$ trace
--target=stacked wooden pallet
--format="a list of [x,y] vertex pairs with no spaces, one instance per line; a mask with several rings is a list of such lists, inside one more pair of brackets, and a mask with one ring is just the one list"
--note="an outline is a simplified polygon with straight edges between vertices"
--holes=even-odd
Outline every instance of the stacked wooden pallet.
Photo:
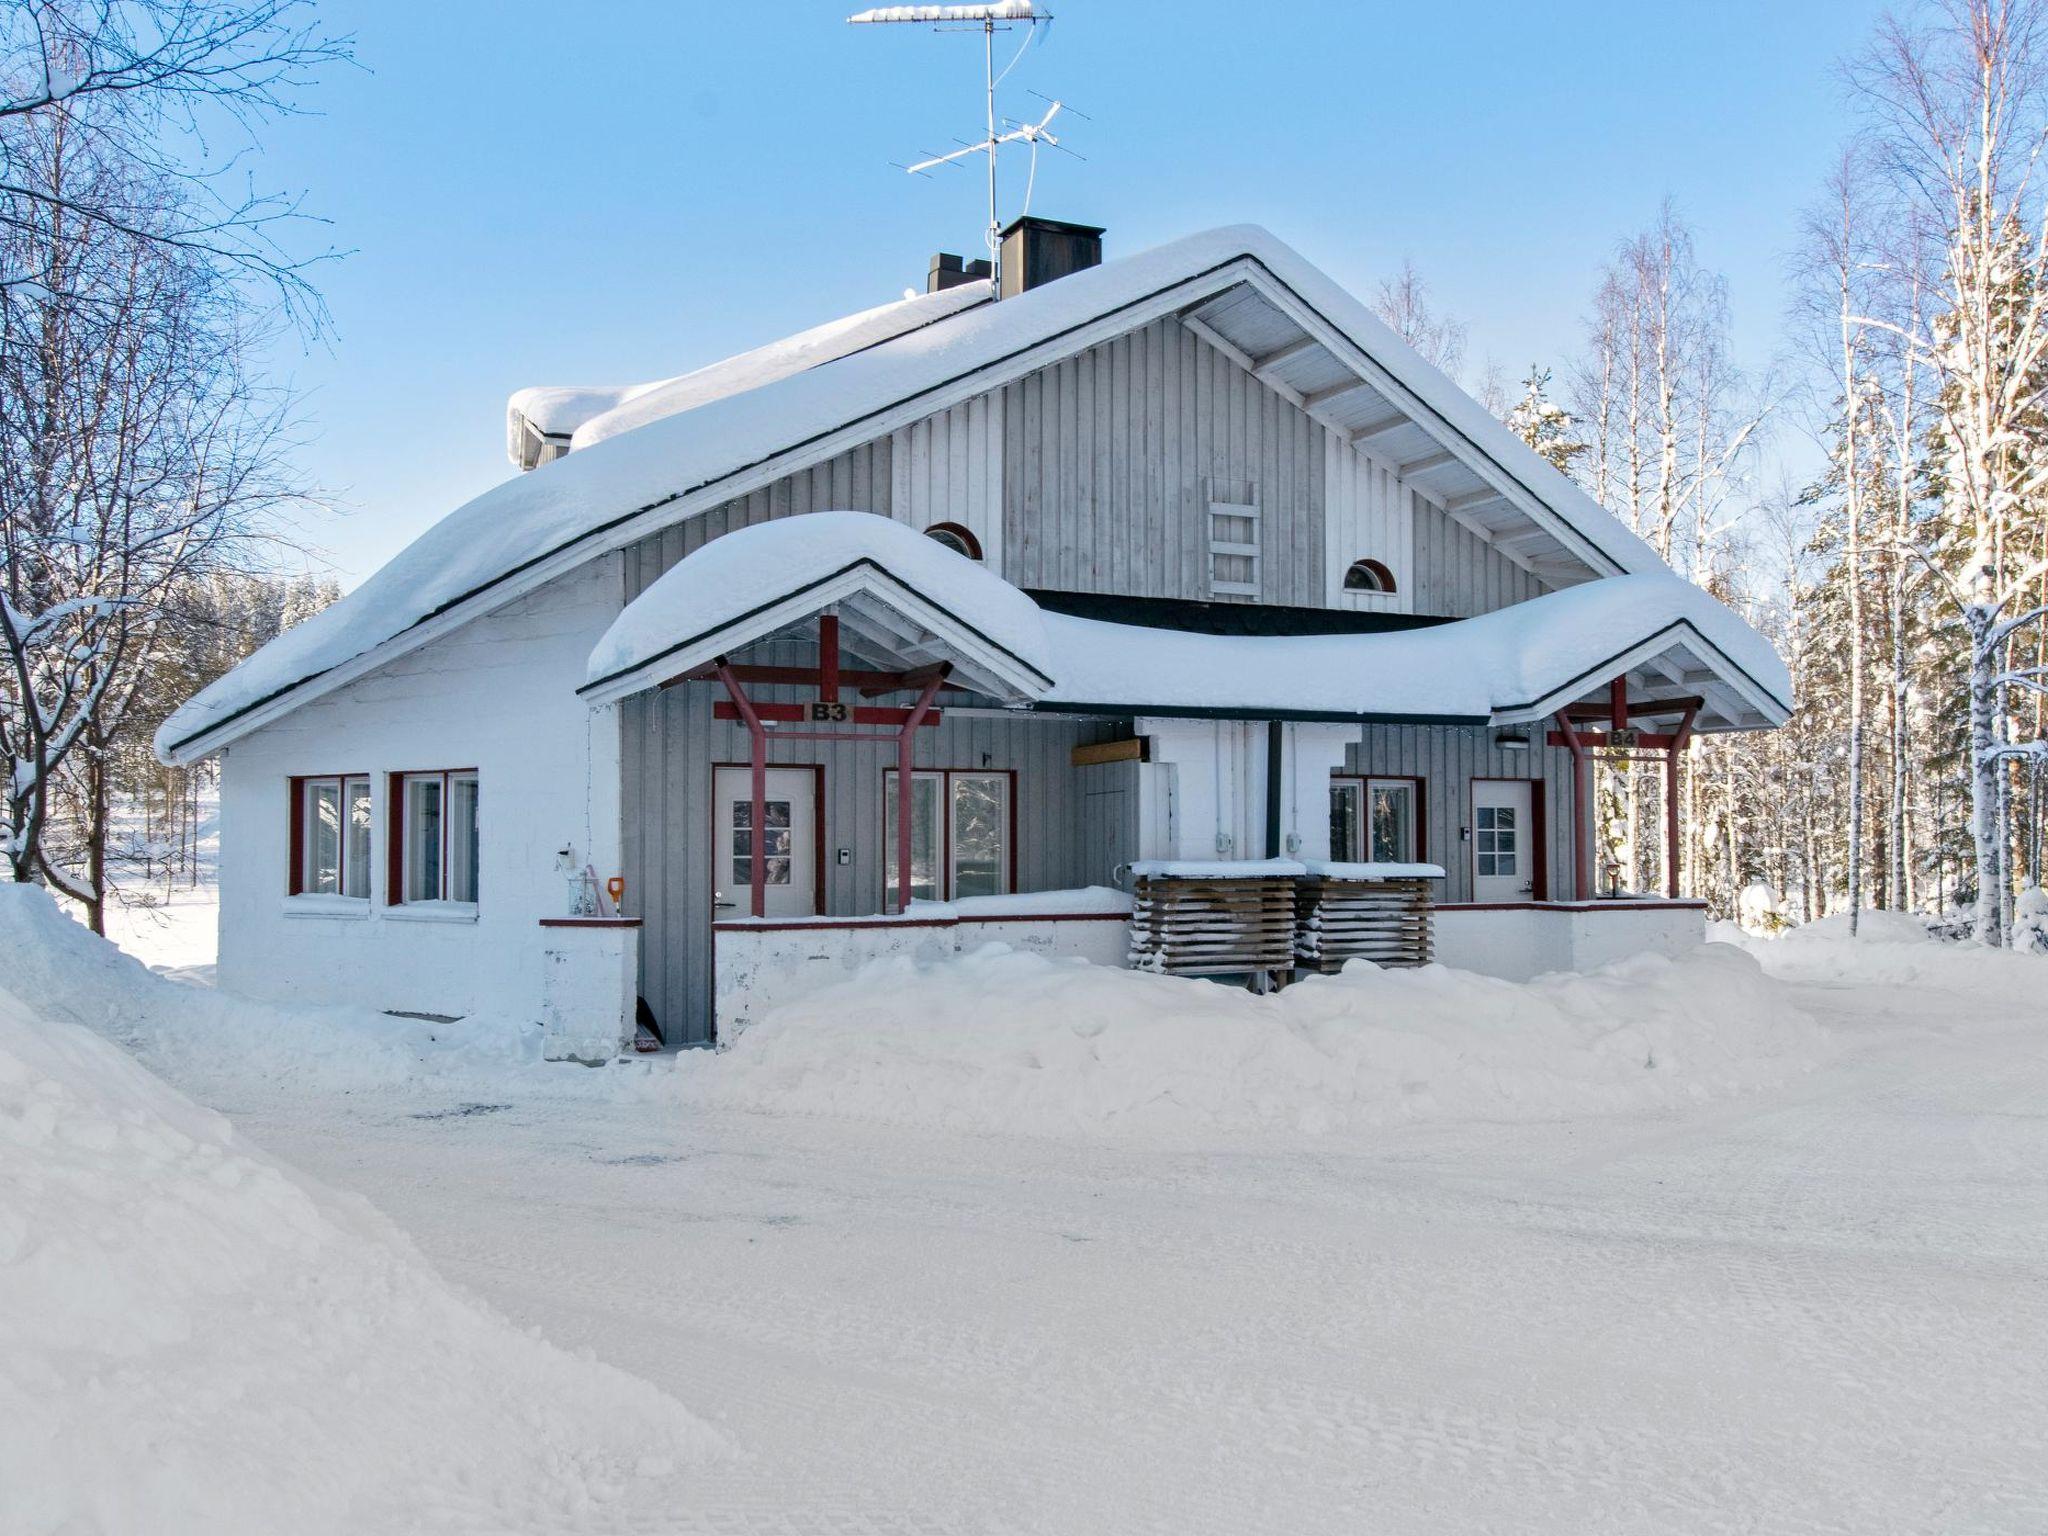
[[1291,876],[1156,875],[1137,873],[1131,931],[1130,963],[1133,968],[1182,975],[1291,972],[1295,964],[1295,882]]
[[1389,878],[1350,880],[1312,873],[1298,881],[1297,952],[1302,968],[1328,973],[1338,971],[1349,959],[1362,958],[1384,966],[1421,966],[1432,960],[1432,892],[1429,878]]

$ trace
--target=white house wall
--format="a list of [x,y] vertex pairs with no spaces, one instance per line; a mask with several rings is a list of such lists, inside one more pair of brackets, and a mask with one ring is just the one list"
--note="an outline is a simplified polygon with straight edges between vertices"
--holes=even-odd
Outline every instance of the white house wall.
[[[498,1014],[519,1024],[539,1018],[541,919],[565,912],[568,888],[555,856],[567,844],[605,876],[620,871],[617,712],[590,712],[575,695],[590,649],[619,610],[618,564],[609,558],[587,567],[235,742],[222,758],[220,978],[223,987],[264,997],[455,1015]],[[473,767],[479,774],[479,898],[470,920],[422,921],[386,904],[389,773]],[[333,915],[331,899],[295,900],[288,896],[291,777],[368,773],[373,795],[371,898],[349,915]]]

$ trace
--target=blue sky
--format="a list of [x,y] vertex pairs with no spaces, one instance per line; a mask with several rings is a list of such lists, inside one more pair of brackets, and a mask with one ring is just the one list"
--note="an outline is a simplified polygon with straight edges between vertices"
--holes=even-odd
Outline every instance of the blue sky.
[[[513,473],[502,451],[503,398],[525,383],[609,383],[668,375],[902,292],[940,248],[974,255],[983,213],[975,175],[913,180],[889,163],[979,132],[978,39],[911,28],[848,28],[849,2],[520,4],[517,0],[328,0],[329,24],[356,33],[361,70],[336,70],[306,101],[315,111],[266,131],[259,178],[304,193],[348,256],[320,274],[335,322],[329,338],[275,359],[305,394],[303,468],[339,505],[306,529],[308,548],[349,586],[462,500]],[[1107,226],[1110,256],[1217,223],[1261,222],[1361,294],[1410,256],[1445,307],[1469,325],[1469,358],[1521,370],[1574,352],[1596,266],[1670,194],[1697,229],[1702,258],[1728,275],[1740,354],[1752,371],[1771,364],[1800,217],[1848,124],[1836,64],[1869,34],[1876,3],[1380,4],[1049,0],[1058,21],[1004,87],[1013,111],[1038,106],[1029,89],[1063,97],[1092,116],[1070,126],[1086,161],[1043,156],[1033,211]]]

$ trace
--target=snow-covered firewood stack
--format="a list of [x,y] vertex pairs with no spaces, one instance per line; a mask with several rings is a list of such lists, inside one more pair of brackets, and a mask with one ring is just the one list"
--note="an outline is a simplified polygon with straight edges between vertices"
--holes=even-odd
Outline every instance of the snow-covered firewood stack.
[[1297,885],[1296,953],[1303,968],[1328,973],[1340,971],[1348,960],[1361,958],[1383,966],[1421,966],[1433,959],[1433,881],[1444,875],[1438,866],[1415,864],[1319,863],[1312,863]]
[[1295,860],[1246,861],[1144,861],[1132,866],[1135,885],[1129,964],[1135,969],[1182,975],[1215,975],[1290,971],[1294,968],[1295,882],[1307,869]]

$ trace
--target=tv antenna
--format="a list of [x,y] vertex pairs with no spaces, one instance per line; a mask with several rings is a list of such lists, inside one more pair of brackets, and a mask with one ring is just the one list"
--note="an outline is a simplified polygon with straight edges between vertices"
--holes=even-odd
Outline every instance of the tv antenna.
[[[1049,27],[1053,16],[1032,0],[993,0],[976,4],[912,4],[879,6],[848,17],[849,24],[914,24],[930,26],[937,31],[981,31],[984,41],[985,138],[944,154],[931,155],[903,168],[911,175],[925,175],[941,165],[958,164],[974,154],[985,154],[988,216],[985,240],[989,251],[992,287],[1000,294],[1000,221],[998,212],[997,167],[999,149],[1006,143],[1030,143],[1033,153],[1033,180],[1035,184],[1036,154],[1040,144],[1065,149],[1048,127],[1063,108],[1063,103],[1052,99],[1046,112],[1036,123],[1022,122],[999,134],[995,91],[1038,34],[1040,23]],[[1002,73],[994,69],[993,40],[997,31],[1011,31],[1020,25],[1027,29],[1026,37]]]

